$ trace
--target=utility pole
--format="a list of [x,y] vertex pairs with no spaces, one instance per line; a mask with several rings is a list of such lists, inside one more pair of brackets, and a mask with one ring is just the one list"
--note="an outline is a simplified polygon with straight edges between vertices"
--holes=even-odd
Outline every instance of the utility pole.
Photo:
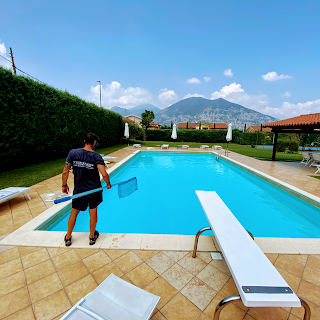
[[101,106],[101,81],[96,81],[99,82],[100,86],[100,108]]
[[12,51],[12,48],[10,47],[11,58],[12,60],[12,65],[15,76],[16,74],[16,68],[14,63],[14,59]]

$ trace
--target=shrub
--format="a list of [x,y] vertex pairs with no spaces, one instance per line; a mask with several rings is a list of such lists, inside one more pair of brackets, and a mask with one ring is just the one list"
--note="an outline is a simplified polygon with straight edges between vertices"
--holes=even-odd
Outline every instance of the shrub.
[[[185,129],[181,129],[177,131],[177,137],[176,142],[190,142],[217,143],[226,142],[226,138],[227,130],[203,130]],[[171,137],[172,131],[171,129],[161,129],[157,130],[147,130],[147,141],[172,141]]]
[[122,118],[119,114],[87,102],[78,97],[37,82],[25,77],[13,75],[10,71],[0,67],[0,134],[2,138],[0,142],[0,157],[1,171],[9,170],[10,168],[56,158],[66,155],[71,148],[83,147],[83,139],[86,133],[93,132],[99,136],[99,143],[101,147],[114,145],[118,143],[124,132]]
[[276,151],[279,152],[285,152],[289,142],[289,140],[278,140],[277,142]]
[[294,152],[298,152],[299,150],[299,141],[292,140],[292,142],[291,140],[288,146],[289,150],[289,151]]

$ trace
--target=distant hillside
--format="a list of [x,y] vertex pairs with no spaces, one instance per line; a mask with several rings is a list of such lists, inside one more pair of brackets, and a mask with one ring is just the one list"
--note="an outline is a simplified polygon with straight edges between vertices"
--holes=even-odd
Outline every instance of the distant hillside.
[[198,122],[200,121],[222,123],[220,122],[228,123],[232,123],[234,128],[243,129],[246,122],[247,127],[254,125],[258,125],[278,120],[272,117],[244,107],[238,104],[233,103],[221,98],[214,100],[205,99],[200,97],[194,97],[182,100],[160,111],[155,117],[154,122],[159,123],[162,125],[169,125],[172,121],[177,124],[180,122]]
[[127,116],[131,114],[138,115],[136,116],[141,116],[141,112],[142,113],[146,111],[144,110],[153,111],[155,115],[161,111],[162,109],[150,104],[141,104],[129,109],[127,109],[115,106],[110,109],[110,110],[118,113],[122,115],[123,116]]

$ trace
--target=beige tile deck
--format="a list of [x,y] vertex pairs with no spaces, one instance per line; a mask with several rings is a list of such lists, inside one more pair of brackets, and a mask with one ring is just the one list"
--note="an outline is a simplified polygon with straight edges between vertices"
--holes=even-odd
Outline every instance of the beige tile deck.
[[[102,239],[106,248],[88,249],[56,247],[11,247],[0,246],[0,319],[58,319],[75,303],[98,285],[111,273],[123,278],[148,291],[162,297],[151,320],[191,319],[206,320],[211,319],[217,303],[228,295],[238,294],[225,261],[212,261],[209,252],[199,252],[196,260],[192,260],[188,251],[170,251],[158,247],[156,242],[146,236],[145,240],[133,238],[129,240],[143,242],[147,250],[128,250],[124,249],[128,239],[121,238],[113,241]],[[313,254],[318,242],[314,242],[305,250],[306,244],[295,239],[287,239],[286,246],[291,254],[275,253],[277,241],[270,245],[275,247],[271,254],[266,254],[292,288],[311,305],[312,320],[320,319],[320,254]],[[39,195],[43,193],[59,191],[61,179],[59,175],[32,187],[30,194],[32,200],[28,201],[23,196],[0,205],[0,237],[15,230],[19,224],[23,225],[29,218],[37,216],[47,208]],[[240,162],[320,197],[320,181],[310,177],[314,170],[295,164],[266,162],[246,157],[230,152],[229,156]],[[244,320],[281,319],[297,320],[303,318],[303,308],[246,308],[240,303],[234,303],[226,308],[220,319]],[[124,149],[111,154],[121,160],[136,150]],[[189,238],[177,243],[177,249],[191,251]],[[216,249],[205,238],[202,246]],[[261,240],[259,245],[263,247],[267,245]],[[306,254],[296,254],[304,249]],[[112,242],[117,248],[110,249]],[[70,178],[69,185],[73,186]]]

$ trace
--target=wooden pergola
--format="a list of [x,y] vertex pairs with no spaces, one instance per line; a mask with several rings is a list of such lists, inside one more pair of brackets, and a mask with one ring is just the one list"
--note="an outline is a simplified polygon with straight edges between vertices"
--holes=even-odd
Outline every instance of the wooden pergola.
[[278,134],[281,133],[311,133],[320,134],[320,113],[316,113],[312,114],[303,115],[283,120],[269,123],[262,125],[262,127],[268,127],[272,128],[272,132],[275,134],[274,139],[272,161],[275,161],[276,150]]

